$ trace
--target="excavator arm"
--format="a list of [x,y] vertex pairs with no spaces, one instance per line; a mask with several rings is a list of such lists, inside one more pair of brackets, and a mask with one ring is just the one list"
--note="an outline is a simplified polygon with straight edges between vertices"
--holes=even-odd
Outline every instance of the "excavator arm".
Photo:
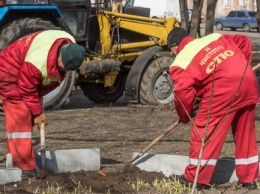
[[[164,19],[158,19],[135,15],[106,11],[101,9],[97,11],[95,21],[98,26],[98,38],[95,43],[95,51],[93,55],[87,55],[86,59],[82,65],[79,74],[78,83],[86,96],[90,99],[98,103],[103,102],[111,102],[115,101],[124,94],[132,102],[150,103],[165,102],[171,98],[171,85],[165,77],[171,59],[160,60],[158,64],[154,62],[154,53],[163,52],[169,52],[167,48],[167,37],[169,32],[175,27],[179,27],[179,22],[175,17]],[[167,88],[166,91],[162,90],[158,91],[155,97],[146,97],[144,94],[148,93],[143,90],[146,86],[141,87],[145,81],[143,78],[149,74],[153,74],[149,77],[151,84],[146,88],[152,88],[148,91],[154,91],[158,88]],[[155,64],[155,70],[151,67]]]
[[[102,46],[102,55],[109,55],[117,53],[123,51],[123,50],[138,49],[146,48],[158,45],[163,46],[167,45],[167,36],[171,29],[175,27],[179,26],[178,20],[175,18],[161,19],[157,19],[140,16],[111,12],[101,10],[98,14],[98,19],[100,30],[100,42]],[[117,28],[121,29],[125,29],[140,34],[152,37],[152,40],[137,42],[123,43],[111,44],[114,37],[110,36],[112,30]]]

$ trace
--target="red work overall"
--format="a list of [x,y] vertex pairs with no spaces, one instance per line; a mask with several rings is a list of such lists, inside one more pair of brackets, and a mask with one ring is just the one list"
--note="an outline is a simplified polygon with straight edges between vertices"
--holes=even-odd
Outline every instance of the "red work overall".
[[13,166],[19,168],[23,170],[31,170],[36,168],[35,165],[34,153],[32,147],[32,117],[30,112],[28,108],[22,100],[11,100],[1,97],[2,101],[4,110],[4,114],[6,123],[7,149],[7,153],[11,153],[13,164]]
[[41,101],[41,97],[42,97],[58,87],[65,77],[65,73],[61,73],[57,65],[57,59],[59,56],[59,50],[62,44],[69,44],[76,41],[73,37],[65,31],[55,30],[44,30],[46,31],[36,32],[23,37],[15,41],[0,52],[0,94],[2,97],[4,112],[6,121],[7,139],[7,152],[11,153],[14,166],[22,169],[23,170],[35,170],[35,163],[34,154],[32,148],[32,132],[33,118],[43,113],[43,109]]
[[198,39],[188,36],[183,39],[179,45],[178,49],[178,53],[170,69],[171,78],[174,82],[174,92],[175,94],[174,103],[181,122],[186,123],[190,121],[188,115],[193,115],[194,98],[200,98],[199,109],[194,122],[197,127],[197,130],[193,124],[191,130],[191,141],[189,157],[190,162],[185,171],[184,175],[185,179],[193,182],[198,164],[198,159],[204,135],[204,131],[207,131],[206,139],[209,139],[203,151],[198,178],[198,183],[205,184],[210,183],[215,166],[229,129],[231,126],[235,144],[235,165],[236,173],[241,183],[248,183],[255,182],[259,177],[258,149],[256,140],[255,127],[255,104],[259,102],[258,89],[256,78],[251,66],[250,68],[252,53],[252,43],[246,36],[240,35],[223,35],[214,33]]
[[[204,148],[200,168],[200,172],[198,178],[198,182],[204,184],[208,184],[211,180],[212,175],[227,134],[231,125],[234,139],[236,145],[235,158],[235,168],[236,174],[240,182],[247,183],[254,182],[259,177],[258,162],[258,151],[256,139],[255,134],[256,133],[255,129],[254,120],[255,115],[254,106],[256,105],[252,105],[231,113],[224,119],[224,121],[220,128],[216,130],[216,132],[209,141]],[[201,138],[193,125],[191,133],[191,147],[189,156],[190,164],[186,168],[184,178],[193,182],[195,174],[198,163],[198,158],[201,146]],[[208,129],[208,134],[212,134],[214,130],[222,120],[223,116],[217,117],[210,118]],[[194,121],[202,137],[204,136],[205,126],[206,128],[206,122],[205,118],[196,118]]]

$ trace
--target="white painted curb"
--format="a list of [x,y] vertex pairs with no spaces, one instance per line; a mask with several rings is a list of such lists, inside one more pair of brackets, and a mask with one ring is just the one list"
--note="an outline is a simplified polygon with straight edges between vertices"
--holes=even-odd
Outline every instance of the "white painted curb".
[[[187,156],[176,155],[160,154],[156,154],[146,153],[132,164],[136,166],[143,170],[150,172],[161,172],[167,177],[171,176],[172,175],[183,175],[186,167],[189,163],[189,157]],[[235,172],[235,160],[232,158],[225,158],[221,159],[220,157],[217,162],[212,178],[211,182],[217,182],[222,183],[229,182],[238,181],[238,179]],[[132,158],[133,159],[140,153],[133,153]]]
[[[100,169],[101,158],[100,155],[100,149],[96,148],[92,148],[94,149],[71,149],[50,151],[46,151],[46,170],[56,173],[73,172],[82,171],[80,170],[87,171],[95,171]],[[37,167],[41,168],[41,154],[40,152],[35,155],[36,163]]]

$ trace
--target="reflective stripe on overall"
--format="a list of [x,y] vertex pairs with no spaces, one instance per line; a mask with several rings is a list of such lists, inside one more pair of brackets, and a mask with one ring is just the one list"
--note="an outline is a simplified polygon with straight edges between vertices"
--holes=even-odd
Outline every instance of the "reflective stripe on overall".
[[13,166],[19,168],[23,170],[30,170],[35,169],[35,165],[34,152],[32,148],[32,118],[31,113],[25,103],[21,100],[12,100],[2,97],[2,99],[6,124],[7,151],[7,153],[11,154],[13,162]]
[[[231,125],[236,148],[235,155],[235,168],[237,176],[240,182],[244,183],[248,183],[256,181],[259,177],[259,173],[258,150],[257,144],[255,136],[256,130],[254,121],[255,113],[254,109],[255,105],[252,105],[231,113],[230,113],[220,127],[212,137],[208,143],[204,148],[203,152],[198,179],[198,183],[206,184],[210,183],[214,170],[226,137]],[[187,180],[192,181],[194,180],[196,170],[198,163],[198,156],[200,151],[201,145],[201,139],[198,134],[194,126],[191,133],[191,147],[189,157],[190,164],[186,167],[184,176]],[[197,126],[199,131],[203,137],[206,124],[206,119],[197,119],[197,117],[194,121]],[[214,118],[210,118],[210,123],[208,127],[208,134],[210,134],[215,128],[222,118],[223,117],[216,117]]]

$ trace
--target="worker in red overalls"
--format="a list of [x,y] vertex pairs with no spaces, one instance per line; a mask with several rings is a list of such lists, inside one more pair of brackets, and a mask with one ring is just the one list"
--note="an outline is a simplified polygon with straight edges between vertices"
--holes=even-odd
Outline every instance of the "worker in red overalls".
[[37,32],[21,38],[8,46],[0,53],[0,95],[3,105],[5,119],[6,123],[7,141],[7,152],[11,154],[14,167],[21,168],[23,177],[32,177],[37,175],[34,153],[32,147],[32,129],[34,123],[39,130],[41,123],[47,124],[46,118],[43,112],[43,106],[41,100],[42,97],[60,85],[65,77],[66,71],[79,69],[85,57],[85,48],[75,43],[75,39],[71,35],[66,32],[58,30],[47,30],[45,31]]
[[223,35],[216,33],[209,35],[199,39],[193,39],[183,28],[175,28],[168,34],[168,44],[172,54],[177,56],[170,67],[170,76],[174,83],[174,103],[181,122],[188,123],[191,118],[195,116],[194,103],[195,99],[200,99],[199,104],[199,109],[191,127],[191,137],[189,159],[189,163],[182,178],[182,182],[194,182],[195,175],[198,164],[199,154],[202,144],[202,138],[205,138],[205,144],[200,164],[197,187],[200,188],[205,186],[210,183],[213,172],[229,129],[231,127],[236,147],[235,156],[235,168],[237,176],[242,186],[251,189],[257,189],[256,182],[259,178],[258,148],[256,139],[255,114],[255,106],[259,101],[257,79],[250,65],[252,57],[252,45],[250,41],[246,36],[240,35]]

